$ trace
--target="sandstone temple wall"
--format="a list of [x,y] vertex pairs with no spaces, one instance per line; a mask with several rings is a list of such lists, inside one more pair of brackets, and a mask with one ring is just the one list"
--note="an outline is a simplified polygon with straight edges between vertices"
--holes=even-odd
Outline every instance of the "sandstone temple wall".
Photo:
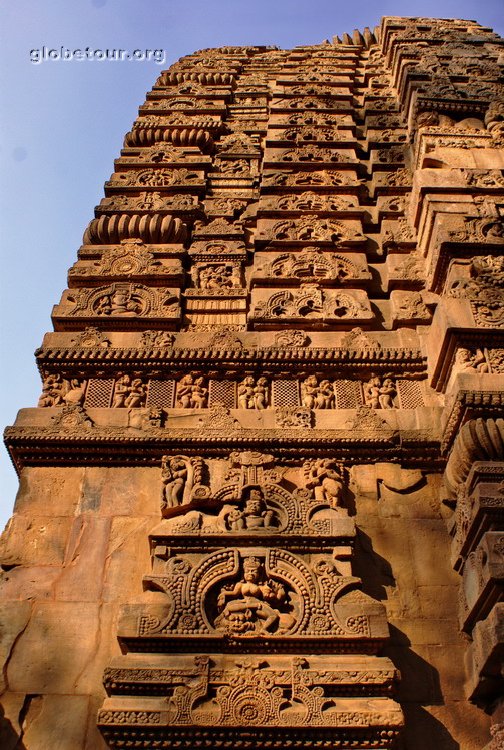
[[306,48],[226,47],[189,54],[162,73],[141,107],[68,276],[68,287],[53,310],[53,327],[35,354],[43,385],[38,406],[21,410],[4,438],[21,480],[13,516],[0,541],[1,747],[10,750],[91,750],[111,748],[401,748],[405,750],[500,750],[504,741],[503,664],[504,642],[504,401],[504,172],[503,39],[472,21],[385,17],[379,27]]

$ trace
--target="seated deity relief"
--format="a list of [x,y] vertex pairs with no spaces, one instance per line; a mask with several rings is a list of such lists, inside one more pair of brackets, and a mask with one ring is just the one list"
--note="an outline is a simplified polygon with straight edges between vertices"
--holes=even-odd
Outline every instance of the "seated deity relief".
[[283,635],[293,628],[298,618],[294,592],[286,585],[268,576],[260,558],[252,556],[244,558],[242,565],[242,578],[233,585],[224,585],[218,593],[216,604],[219,613],[214,621],[214,626],[219,630],[234,636],[253,636],[269,633]]
[[[170,519],[169,524],[172,533],[238,533],[242,534],[253,533],[277,533],[283,530],[287,524],[286,514],[279,503],[278,499],[266,498],[263,488],[259,486],[244,486],[236,497],[230,494],[204,501],[205,510],[197,509],[197,498],[186,491],[185,497],[191,505],[182,518],[178,515]],[[175,457],[170,460],[174,465],[172,472],[173,479],[169,491],[169,498],[165,495],[165,508],[177,506],[167,504],[175,501],[179,506],[183,505],[184,496],[182,486],[187,480],[188,474],[184,457]],[[165,510],[163,515],[169,517]]]
[[[171,535],[182,535],[195,540],[203,535],[241,536],[264,535],[275,537],[281,534],[347,537],[354,535],[353,520],[349,518],[345,502],[345,481],[342,467],[332,458],[318,458],[306,459],[299,469],[265,469],[260,464],[255,472],[252,467],[242,466],[228,471],[221,486],[211,491],[206,477],[211,477],[214,464],[195,457],[178,455],[162,457],[162,472],[161,514],[165,520],[152,532],[152,538],[161,538]],[[290,471],[289,480],[283,478],[286,471]],[[299,486],[293,489],[293,481]]]
[[70,289],[65,291],[60,304],[55,307],[55,314],[56,318],[77,317],[106,318],[129,319],[140,317],[165,319],[169,318],[178,319],[180,315],[180,291],[173,289],[153,289],[141,284],[117,282],[111,285],[92,288]]
[[172,551],[164,544],[160,557],[155,556],[153,573],[144,578],[145,602],[125,607],[121,619],[119,638],[190,638],[208,635],[225,639],[266,639],[287,638],[343,640],[347,642],[372,638],[383,640],[388,634],[384,606],[360,591],[361,580],[353,576],[348,558],[348,546],[341,543],[330,550],[318,548],[308,555],[294,553],[286,549],[258,546],[253,548],[229,546],[212,550]]

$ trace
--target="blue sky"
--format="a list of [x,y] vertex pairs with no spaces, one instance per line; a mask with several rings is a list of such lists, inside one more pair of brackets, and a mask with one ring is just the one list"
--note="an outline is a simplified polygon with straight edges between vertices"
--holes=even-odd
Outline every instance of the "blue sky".
[[[103,184],[113,170],[113,162],[146,94],[161,71],[180,57],[197,49],[228,44],[274,44],[286,48],[301,44],[313,44],[355,28],[374,27],[383,15],[455,17],[477,20],[504,35],[503,0],[395,0],[390,2],[311,0],[304,2],[281,0],[93,0],[3,0],[0,9],[0,249],[2,274],[0,280],[0,425],[12,424],[19,408],[36,405],[41,386],[33,355],[46,330],[51,330],[50,313],[66,285],[66,272],[74,261],[85,228],[103,193]],[[161,66],[153,62],[79,60],[30,62],[30,50],[46,48],[165,49],[166,62]],[[5,450],[0,450],[0,526],[9,518],[18,482]]]

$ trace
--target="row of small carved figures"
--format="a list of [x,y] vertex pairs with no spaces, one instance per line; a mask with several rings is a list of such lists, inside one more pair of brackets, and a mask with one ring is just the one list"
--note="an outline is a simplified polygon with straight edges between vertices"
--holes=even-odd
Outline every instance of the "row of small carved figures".
[[[67,404],[83,404],[86,394],[87,381],[76,379],[67,380],[56,374],[50,374],[45,378],[41,395],[37,407],[55,407]],[[111,408],[136,408],[145,406],[148,394],[148,383],[143,378],[122,374],[114,381]],[[271,405],[271,388],[267,378],[248,375],[237,384],[236,393],[237,408],[264,410]],[[336,382],[310,375],[301,382],[301,405],[313,409],[336,409]],[[208,406],[209,389],[207,380],[203,376],[191,372],[183,376],[176,385],[175,407],[193,409],[204,408]],[[358,381],[362,387],[362,397],[364,405],[377,409],[387,409],[394,408],[397,391],[395,380],[390,376],[372,375],[367,382]]]

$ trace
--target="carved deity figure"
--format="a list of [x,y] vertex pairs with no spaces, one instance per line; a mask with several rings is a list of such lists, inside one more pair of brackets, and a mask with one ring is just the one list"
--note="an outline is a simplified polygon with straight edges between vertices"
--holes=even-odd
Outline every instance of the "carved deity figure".
[[138,408],[145,405],[146,395],[146,387],[140,378],[134,378],[133,381],[128,374],[124,374],[117,379],[115,383],[113,400],[112,401],[112,408]]
[[51,374],[45,378],[42,389],[42,393],[38,402],[38,407],[51,407],[63,405],[65,404],[64,397],[66,388],[65,383],[59,374]]
[[319,385],[317,376],[311,374],[303,382],[301,386],[302,398],[302,405],[312,409],[333,409],[335,406],[335,397],[333,387],[329,380],[322,380]]
[[256,380],[253,376],[247,376],[238,386],[238,402],[239,408],[265,410],[268,405],[268,383],[266,378],[261,377]]
[[219,594],[217,600],[217,606],[220,612],[215,621],[216,629],[227,631],[230,635],[241,636],[265,635],[272,633],[279,635],[288,631],[295,623],[295,617],[287,610],[291,610],[288,593],[283,585],[267,577],[262,563],[259,558],[250,556],[244,559],[243,566],[243,578],[235,584],[231,590],[223,589]]
[[489,366],[483,353],[478,347],[475,352],[471,352],[469,349],[461,347],[457,351],[455,358],[455,366],[457,370],[466,371],[470,371],[482,373],[489,373]]
[[179,382],[177,390],[177,407],[182,408],[205,408],[207,404],[208,390],[205,386],[203,377],[195,377],[193,373],[188,373]]
[[64,396],[64,400],[66,404],[82,404],[84,400],[85,392],[85,382],[81,382],[77,379],[72,379],[69,384],[68,389]]
[[325,458],[323,459],[315,459],[306,461],[303,468],[307,488],[313,489],[314,493],[315,499],[321,502],[329,504],[333,508],[337,508],[341,507],[341,503],[343,490],[343,482],[341,474],[336,464],[330,459]]
[[131,294],[127,289],[117,288],[111,294],[107,294],[99,298],[96,304],[95,311],[97,315],[122,315],[133,316],[140,313],[142,308],[139,302],[133,298]]
[[363,384],[364,396],[364,402],[366,406],[375,409],[390,409],[395,407],[394,400],[397,394],[395,383],[391,378],[387,377],[382,380],[379,376],[372,376],[368,382]]
[[244,502],[242,508],[237,508],[231,511],[227,517],[227,522],[230,530],[235,531],[259,529],[271,527],[274,522],[275,514],[273,510],[268,509],[261,487],[251,487],[244,490]]
[[171,457],[164,457],[162,465],[162,479],[164,486],[162,496],[162,510],[176,507],[182,504],[184,490],[188,476],[188,470],[187,463],[184,457],[177,456]]

